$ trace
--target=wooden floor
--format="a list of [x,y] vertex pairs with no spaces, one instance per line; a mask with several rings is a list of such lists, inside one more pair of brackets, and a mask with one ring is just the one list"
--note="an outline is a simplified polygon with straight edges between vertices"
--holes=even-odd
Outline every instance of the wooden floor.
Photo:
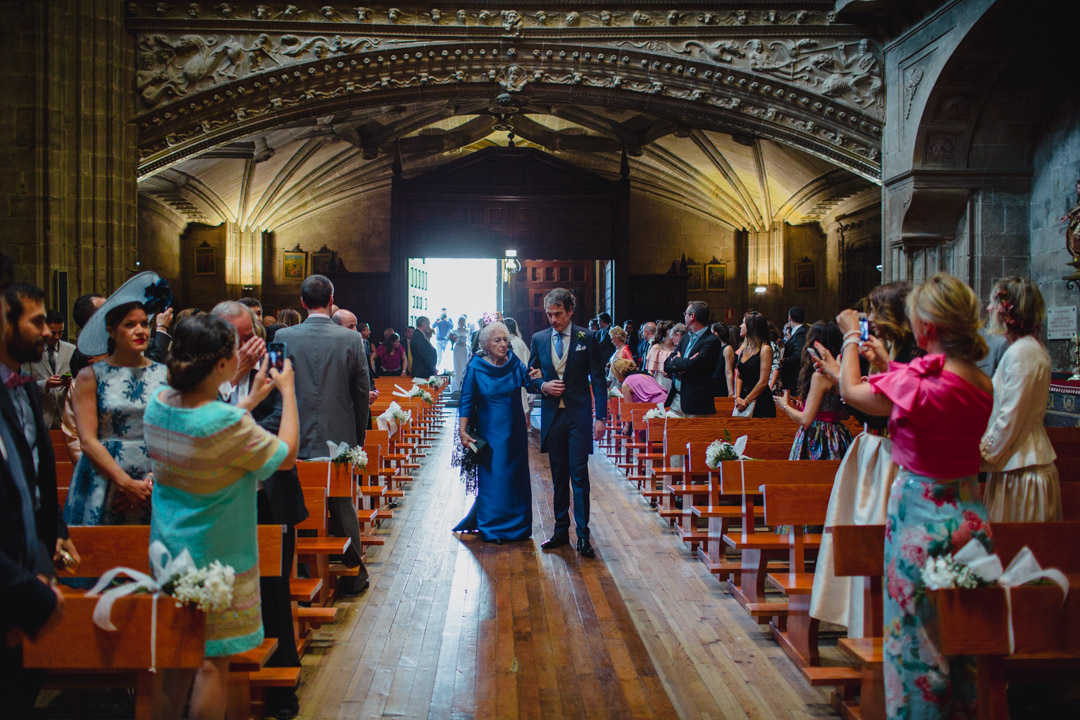
[[[339,623],[323,628],[305,659],[300,693],[302,718],[801,718],[834,716],[825,692],[809,687],[779,649],[672,535],[602,454],[591,459],[593,560],[582,560],[569,546],[547,554],[538,549],[552,527],[550,483],[546,456],[538,453],[536,432],[530,438],[534,517],[534,540],[500,547],[449,532],[472,504],[449,461],[453,435],[448,426],[436,442],[394,519],[385,526],[386,544],[370,551],[371,588],[359,599],[339,601]],[[825,665],[838,658],[835,648],[822,649]]]

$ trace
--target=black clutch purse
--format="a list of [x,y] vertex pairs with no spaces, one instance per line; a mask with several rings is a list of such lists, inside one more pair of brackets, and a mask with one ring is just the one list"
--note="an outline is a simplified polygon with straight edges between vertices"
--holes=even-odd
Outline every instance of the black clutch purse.
[[470,443],[467,447],[473,454],[478,455],[488,446],[488,442],[481,438],[473,437],[474,442]]

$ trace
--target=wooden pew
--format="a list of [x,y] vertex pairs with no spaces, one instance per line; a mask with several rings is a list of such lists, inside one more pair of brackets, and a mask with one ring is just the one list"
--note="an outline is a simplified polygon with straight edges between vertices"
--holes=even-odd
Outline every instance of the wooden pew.
[[[98,597],[66,596],[64,614],[58,625],[35,642],[23,644],[23,665],[28,668],[38,668],[62,674],[81,687],[135,687],[134,719],[150,720],[155,701],[163,691],[160,671],[152,674],[150,643],[153,598],[147,595],[125,597],[115,601],[110,617],[118,630],[114,632],[103,631],[92,624],[92,616]],[[158,670],[200,668],[204,662],[205,640],[205,613],[189,608],[178,608],[171,600],[165,599],[157,602],[157,632],[156,661]]]
[[[941,648],[945,655],[964,654],[979,656],[979,688],[978,711],[980,718],[1007,718],[1004,694],[1009,676],[1046,678],[1051,671],[1064,665],[1065,679],[1072,679],[1080,659],[1080,605],[1071,599],[1080,582],[1080,559],[1074,550],[1080,540],[1080,522],[1068,521],[1059,523],[993,523],[994,550],[1006,568],[1022,547],[1029,546],[1043,567],[1056,567],[1071,577],[1070,603],[1061,604],[1061,591],[1055,586],[1027,586],[1011,590],[1018,652],[1009,657],[1004,592],[1001,588],[929,592],[927,597],[938,605]],[[858,705],[842,700],[840,712],[844,717],[885,718],[884,685],[881,671],[883,618],[881,614],[881,584],[884,573],[884,526],[834,526],[834,570],[838,576],[867,576],[865,607],[874,611],[866,613],[865,627],[867,638],[841,638],[838,646],[860,666],[861,688]]]
[[296,553],[298,558],[306,558],[314,576],[306,582],[302,580],[292,583],[295,588],[292,598],[300,602],[316,602],[323,607],[328,606],[331,600],[331,588],[330,555],[342,555],[351,545],[351,538],[329,537],[328,532],[327,491],[325,486],[319,487],[302,487],[304,500],[310,516],[296,526],[298,532],[315,530],[314,537],[306,536],[298,537],[296,543]]
[[787,597],[786,628],[775,622],[771,625],[773,637],[785,652],[799,667],[819,665],[818,636],[819,621],[809,615],[811,593],[815,574],[807,571],[806,563],[808,558],[804,532],[804,525],[824,525],[832,488],[832,484],[804,485],[781,485],[770,483],[765,485],[763,498],[765,522],[769,527],[788,525],[788,569],[786,573],[768,573],[767,580]]
[[[64,573],[61,577],[98,578],[113,567],[122,565],[151,575],[149,560],[150,526],[124,526],[69,526],[70,537],[80,551],[82,562],[77,572]],[[245,653],[231,657],[229,684],[230,717],[250,717],[253,697],[257,704],[262,690],[271,686],[295,686],[299,679],[300,668],[265,668],[267,663],[277,647],[277,640],[270,638],[257,647]],[[98,665],[86,665],[74,675],[65,669],[62,675],[50,678],[49,685],[73,688],[98,687],[125,687],[133,684],[129,676],[113,672],[120,668]],[[258,567],[260,576],[280,576],[282,571],[281,559],[284,527],[277,525],[258,525],[257,532],[259,551]],[[84,598],[83,592],[64,588],[66,602],[90,600],[87,625],[93,626],[89,620],[96,598]],[[174,608],[175,604],[167,600],[158,600],[159,619],[164,607]],[[163,644],[160,624],[158,654],[160,659]],[[141,645],[150,635],[147,630],[145,635],[133,642]],[[203,647],[199,647],[199,667],[201,666]],[[140,669],[150,667],[148,660]]]
[[72,463],[72,458],[70,452],[67,446],[66,439],[62,430],[56,429],[50,429],[50,442],[52,446],[54,457],[57,462],[65,462]]
[[[840,461],[738,461],[721,463],[719,471],[721,490],[725,495],[737,493],[741,496],[742,510],[742,532],[725,534],[723,540],[727,546],[740,553],[742,570],[738,584],[729,578],[727,584],[729,590],[749,612],[761,622],[770,617],[783,617],[787,604],[765,602],[765,582],[769,560],[781,560],[788,552],[788,538],[772,532],[755,532],[757,514],[755,501],[762,493],[764,488],[774,484],[799,484],[832,485]],[[820,534],[804,536],[805,548],[815,550],[820,546]]]

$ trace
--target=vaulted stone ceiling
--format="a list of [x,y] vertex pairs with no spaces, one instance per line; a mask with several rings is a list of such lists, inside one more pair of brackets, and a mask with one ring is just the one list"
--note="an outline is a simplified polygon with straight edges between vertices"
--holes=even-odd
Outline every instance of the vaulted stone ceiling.
[[540,148],[574,164],[612,178],[620,177],[625,153],[633,192],[679,206],[732,228],[760,231],[780,222],[800,223],[819,219],[838,204],[869,204],[878,200],[882,76],[878,48],[857,28],[836,19],[831,0],[804,0],[796,10],[775,2],[635,2],[633,13],[590,0],[551,0],[546,10],[533,2],[464,2],[463,9],[444,14],[426,5],[338,7],[312,2],[266,5],[130,2],[129,27],[137,34],[141,195],[187,220],[210,223],[229,221],[248,229],[275,230],[337,203],[358,202],[389,186],[396,161],[408,177],[494,143],[505,145],[512,130],[517,144]]
[[623,147],[627,148],[632,193],[647,195],[702,215],[733,229],[766,230],[778,222],[800,223],[818,220],[836,204],[861,194],[873,202],[879,192],[874,184],[811,154],[770,140],[706,130],[689,130],[649,114],[590,107],[524,108],[510,116],[494,116],[488,108],[458,108],[441,103],[379,108],[365,112],[318,118],[312,123],[278,129],[220,146],[141,179],[139,193],[169,208],[180,220],[213,224],[228,221],[250,229],[275,230],[335,204],[354,202],[390,187],[395,157],[400,159],[403,174],[415,175],[490,145],[507,145],[511,131],[516,147],[536,147],[574,164],[613,179],[619,177]]

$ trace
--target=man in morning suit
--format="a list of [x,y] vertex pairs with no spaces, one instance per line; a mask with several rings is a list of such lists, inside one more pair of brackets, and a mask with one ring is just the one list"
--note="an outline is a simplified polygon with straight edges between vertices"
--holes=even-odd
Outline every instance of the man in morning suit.
[[50,583],[54,574],[52,557],[62,547],[78,561],[77,552],[69,539],[57,505],[56,477],[51,442],[43,418],[39,395],[31,377],[19,375],[20,364],[37,360],[51,334],[46,322],[41,290],[24,285],[6,287],[11,260],[0,251],[0,365],[0,558],[0,694],[13,717],[29,717],[40,685],[41,673],[25,670],[22,665],[22,641],[38,637],[59,622],[63,612],[63,595]]
[[63,316],[57,310],[49,310],[46,314],[46,323],[50,331],[50,337],[39,360],[23,364],[23,369],[33,377],[39,390],[46,427],[59,430],[64,403],[71,381],[70,362],[76,348],[73,344],[60,340],[65,324]]
[[[554,529],[551,537],[540,546],[547,551],[569,543],[569,512],[572,487],[574,516],[578,552],[585,558],[594,557],[588,525],[590,490],[588,459],[593,450],[593,440],[603,434],[606,416],[607,390],[604,367],[605,361],[594,333],[571,322],[575,304],[572,292],[557,287],[548,293],[544,301],[545,311],[551,327],[533,334],[530,352],[530,366],[541,370],[542,376],[530,381],[530,392],[543,394],[541,420],[541,451],[548,454],[553,484]],[[592,414],[595,403],[595,422]]]
[[799,306],[793,306],[789,309],[788,318],[788,326],[790,330],[790,336],[784,343],[783,358],[781,362],[780,378],[783,388],[793,394],[798,393],[798,380],[801,367],[801,357],[808,333],[808,326],[804,323],[805,317],[804,309]]
[[688,416],[713,415],[715,411],[712,377],[722,350],[720,340],[709,331],[709,307],[704,301],[691,301],[683,315],[688,331],[673,354],[665,362],[663,371],[674,379],[665,404]]
[[[368,366],[361,334],[333,323],[329,310],[333,304],[334,289],[330,280],[323,275],[311,275],[301,285],[301,301],[309,314],[303,323],[280,329],[275,336],[275,342],[285,343],[287,356],[293,360],[300,426],[300,444],[297,455],[301,459],[326,458],[329,452],[327,440],[356,446],[363,445],[367,428],[369,407],[369,383]],[[368,574],[362,562],[360,533],[357,515],[348,498],[329,498],[330,532],[336,536],[352,538],[352,542],[342,560],[349,568],[360,567],[359,575],[342,577],[340,587],[345,594],[361,593],[368,586]]]
[[432,330],[429,318],[425,316],[419,316],[416,322],[416,330],[411,341],[411,345],[413,357],[413,377],[427,378],[437,374],[437,353],[435,348],[431,345],[430,338],[432,334]]

